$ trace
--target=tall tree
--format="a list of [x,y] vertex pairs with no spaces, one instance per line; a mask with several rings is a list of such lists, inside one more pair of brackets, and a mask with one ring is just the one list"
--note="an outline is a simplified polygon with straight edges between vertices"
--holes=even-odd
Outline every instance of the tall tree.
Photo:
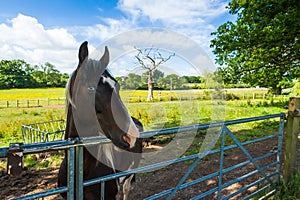
[[125,88],[128,89],[138,89],[141,85],[141,76],[133,73],[129,73],[127,78],[125,82]]
[[175,56],[175,53],[172,54],[168,56],[163,56],[159,50],[158,48],[148,48],[142,49],[136,48],[136,49],[138,52],[136,56],[135,57],[137,60],[139,64],[143,69],[147,70],[148,76],[147,85],[148,83],[148,92],[147,101],[151,101],[153,98],[153,85],[154,81],[153,78],[155,70],[162,64],[168,61],[171,57]]
[[222,66],[219,71],[226,83],[238,83],[240,82],[247,83],[253,86],[258,85],[272,88],[274,93],[280,93],[282,84],[278,84],[284,79],[290,80],[299,76],[300,72],[299,68],[300,64],[299,60],[300,56],[300,4],[298,0],[263,0],[259,1],[255,0],[249,0],[245,1],[239,0],[233,0],[228,4],[229,13],[237,16],[236,22],[227,22],[220,26],[216,32],[212,33],[215,37],[211,42],[211,46],[216,57],[216,62]]
[[31,68],[29,64],[22,60],[1,60],[0,63],[0,88],[19,88],[34,87],[34,81],[30,74],[33,70],[33,68]]

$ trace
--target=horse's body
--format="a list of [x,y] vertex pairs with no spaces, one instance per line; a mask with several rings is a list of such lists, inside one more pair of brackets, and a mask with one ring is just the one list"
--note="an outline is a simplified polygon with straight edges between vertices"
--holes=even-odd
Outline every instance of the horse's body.
[[[93,63],[94,68],[98,64],[105,69],[100,70],[101,74],[94,74],[98,79],[96,88],[80,88],[80,85],[76,84],[76,78],[84,80],[84,76],[79,75],[82,68],[93,67],[89,65],[88,56],[87,41],[81,45],[79,51],[79,65],[69,80],[67,92],[67,98],[69,102],[67,105],[67,119],[65,139],[70,138],[93,136],[99,135],[99,132],[105,135],[112,140],[112,143],[94,146],[90,148],[84,148],[83,163],[83,176],[84,180],[90,179],[134,168],[138,166],[141,157],[142,147],[142,140],[138,138],[139,134],[143,129],[142,124],[136,119],[129,115],[119,96],[119,86],[117,82],[108,72],[105,68],[108,64],[108,52],[106,47],[104,54],[98,63]],[[82,129],[90,131],[80,131],[76,117],[73,113],[78,111],[80,104],[76,104],[75,100],[79,102],[75,97],[84,98],[85,93],[85,89],[95,92],[94,99],[94,105],[90,106],[95,110],[98,129],[85,127]],[[127,199],[133,175],[127,177],[123,177],[116,180],[110,180],[105,183],[105,199],[109,200],[118,199]],[[100,199],[101,189],[100,184],[84,187],[84,199],[92,200],[93,199]],[[58,187],[67,186],[67,172],[66,156],[61,165],[58,177]],[[82,124],[89,125],[87,121]],[[66,199],[66,194],[61,195]],[[85,117],[88,119],[82,118],[84,120],[88,120],[89,117]],[[86,115],[80,113],[79,115]],[[93,113],[86,113],[91,115]]]

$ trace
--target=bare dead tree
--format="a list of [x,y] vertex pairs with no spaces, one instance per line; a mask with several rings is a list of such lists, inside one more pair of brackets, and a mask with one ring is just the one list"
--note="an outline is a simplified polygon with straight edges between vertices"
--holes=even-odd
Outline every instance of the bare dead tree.
[[147,101],[151,101],[153,98],[153,85],[154,83],[153,78],[154,72],[159,66],[160,65],[168,61],[171,57],[175,56],[175,53],[172,54],[166,57],[164,57],[161,53],[158,48],[150,48],[140,49],[136,47],[135,48],[138,52],[136,56],[135,57],[142,68],[148,71],[148,92]]

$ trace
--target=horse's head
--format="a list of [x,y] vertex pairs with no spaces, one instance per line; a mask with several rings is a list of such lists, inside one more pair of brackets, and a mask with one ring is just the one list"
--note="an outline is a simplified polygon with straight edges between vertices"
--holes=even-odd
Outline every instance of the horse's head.
[[[87,109],[83,114],[79,114],[82,120],[88,121],[89,115],[96,115],[96,122],[100,130],[89,129],[85,132],[97,132],[95,133],[88,133],[87,136],[96,135],[100,132],[104,134],[109,138],[110,138],[115,145],[123,149],[133,148],[135,144],[136,140],[139,136],[139,132],[126,108],[123,103],[120,97],[119,92],[120,87],[118,83],[110,74],[106,69],[109,62],[109,53],[107,47],[105,47],[105,52],[99,61],[92,60],[88,59],[88,51],[87,42],[85,42],[80,46],[79,53],[79,63],[69,82],[69,99],[80,101],[73,98],[76,95],[84,101],[80,105],[82,110]],[[88,82],[94,82],[90,79],[95,79],[95,87],[90,87],[82,84],[81,79],[84,79]],[[90,99],[84,100],[91,92],[94,94],[90,98],[93,98],[89,111],[88,104]],[[71,102],[71,108],[73,105],[73,111],[79,110],[78,105]],[[89,122],[84,122],[85,126],[90,126]],[[90,75],[85,75],[88,70]],[[81,69],[85,67],[85,71]],[[79,128],[76,126],[77,132]],[[75,83],[78,78],[77,84]],[[70,112],[69,108],[68,112]]]

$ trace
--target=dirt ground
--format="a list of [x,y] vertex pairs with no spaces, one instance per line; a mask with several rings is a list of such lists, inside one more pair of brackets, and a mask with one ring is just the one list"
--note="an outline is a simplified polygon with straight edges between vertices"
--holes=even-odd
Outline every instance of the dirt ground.
[[[4,199],[8,199],[22,195],[36,193],[48,189],[55,188],[59,166],[50,166],[52,167],[36,170],[26,170],[18,177],[11,177],[5,173],[5,169],[1,169],[0,174],[0,200]],[[184,163],[173,164],[159,170],[145,173],[137,174],[132,190],[130,194],[130,199],[134,200],[138,200],[157,193],[175,186],[190,166],[192,162],[182,162]],[[219,157],[218,154],[202,159],[185,182],[189,182],[197,178],[202,177],[208,174],[219,171]],[[194,185],[177,193],[173,199],[189,199],[217,186],[218,182],[217,177]],[[245,146],[253,158],[276,149],[277,139],[272,139],[266,141]],[[246,160],[248,159],[241,150],[237,149],[226,152],[223,169]],[[222,189],[222,196],[226,196],[236,191],[240,188],[247,185],[255,180],[264,177],[259,173],[258,173],[226,188]],[[243,175],[251,171],[256,170],[252,163],[248,165],[223,174],[223,183],[227,182]],[[272,156],[257,162],[260,165],[276,161],[276,156]],[[255,186],[250,188],[241,195],[243,196],[236,196],[232,199],[240,199],[251,191],[256,190],[258,186]],[[205,198],[211,200],[217,198],[217,193],[213,193]],[[57,195],[56,196],[46,197],[45,200],[56,199],[63,199]],[[268,174],[275,171],[275,167],[271,167],[264,172]],[[299,151],[297,160],[300,161],[300,153]],[[298,148],[300,152],[300,142],[298,142]]]

